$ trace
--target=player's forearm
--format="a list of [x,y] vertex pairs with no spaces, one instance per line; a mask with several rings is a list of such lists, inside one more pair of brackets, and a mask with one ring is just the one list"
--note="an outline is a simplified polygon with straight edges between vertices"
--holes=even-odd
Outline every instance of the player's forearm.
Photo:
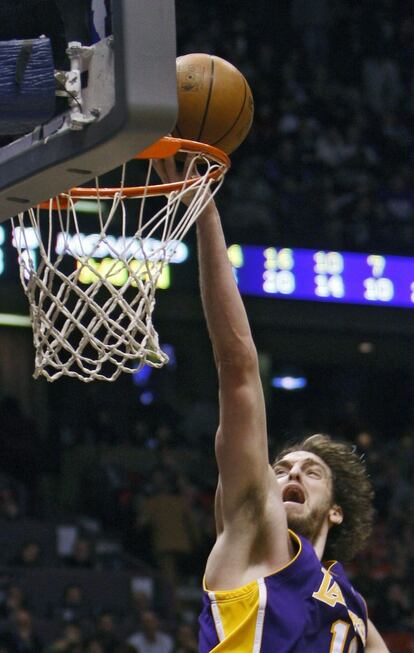
[[230,262],[218,212],[214,204],[211,203],[197,221],[198,250],[201,294],[204,311],[217,362],[229,362],[243,360],[244,356],[250,353],[253,346],[249,324],[245,309],[236,284]]
[[390,653],[389,650],[382,637],[370,619],[368,619],[368,627],[367,640],[365,650],[366,653]]

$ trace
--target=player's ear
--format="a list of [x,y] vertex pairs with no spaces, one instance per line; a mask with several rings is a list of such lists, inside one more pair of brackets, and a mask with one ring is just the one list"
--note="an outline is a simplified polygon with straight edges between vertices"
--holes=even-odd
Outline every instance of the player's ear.
[[341,507],[336,504],[334,504],[330,509],[328,515],[329,517],[329,521],[331,525],[338,525],[342,523],[343,519],[343,512]]

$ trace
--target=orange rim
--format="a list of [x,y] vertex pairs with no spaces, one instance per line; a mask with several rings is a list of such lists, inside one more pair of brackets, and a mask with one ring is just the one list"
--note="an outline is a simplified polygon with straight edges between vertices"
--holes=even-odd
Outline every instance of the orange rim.
[[[134,157],[134,159],[163,159],[173,156],[179,152],[200,154],[204,154],[209,160],[220,166],[208,174],[207,179],[211,181],[218,181],[229,168],[231,164],[230,158],[222,150],[210,145],[189,140],[170,137],[164,137]],[[76,187],[65,193],[60,194],[56,198],[39,203],[39,207],[43,209],[49,209],[52,202],[52,210],[66,209],[69,204],[69,197],[74,200],[81,199],[111,199],[121,191],[120,187],[107,188],[85,187]],[[186,180],[164,184],[163,183],[145,186],[126,187],[122,188],[122,197],[131,199],[146,196],[166,195],[172,192],[179,191],[186,187],[190,187],[197,182],[198,176]]]

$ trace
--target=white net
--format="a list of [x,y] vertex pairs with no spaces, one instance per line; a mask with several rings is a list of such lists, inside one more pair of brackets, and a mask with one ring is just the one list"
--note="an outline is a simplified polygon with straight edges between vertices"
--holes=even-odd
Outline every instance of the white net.
[[[155,367],[162,367],[169,359],[160,346],[158,334],[152,322],[157,284],[166,265],[174,257],[183,238],[203,209],[220,187],[226,167],[202,154],[191,160],[182,189],[161,197],[146,193],[131,202],[125,198],[125,165],[122,170],[120,187],[109,203],[104,189],[99,190],[99,179],[95,180],[98,192],[90,195],[96,202],[96,215],[87,215],[89,238],[84,235],[85,223],[77,209],[74,191],[67,193],[67,207],[55,209],[50,201],[48,215],[38,207],[13,218],[14,240],[19,255],[20,275],[24,291],[29,300],[35,347],[35,378],[42,376],[51,382],[65,375],[86,382],[97,380],[114,381],[122,372],[133,373],[146,364]],[[149,159],[145,189],[149,184],[153,162]]]

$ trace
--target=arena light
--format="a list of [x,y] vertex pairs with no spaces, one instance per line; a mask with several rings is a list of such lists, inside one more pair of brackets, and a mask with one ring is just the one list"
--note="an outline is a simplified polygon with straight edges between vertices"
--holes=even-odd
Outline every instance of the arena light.
[[78,200],[76,203],[76,207],[78,212],[88,214],[99,214],[100,209],[98,201],[86,200]]
[[300,370],[290,367],[282,368],[272,377],[271,382],[272,387],[279,390],[290,391],[298,391],[304,389],[307,385],[307,378]]
[[143,367],[133,373],[132,377],[134,385],[141,387],[145,387],[148,383],[153,370],[150,366],[144,365]]
[[154,398],[154,393],[150,391],[146,391],[141,394],[139,399],[141,404],[146,406],[150,405],[154,402],[155,396]]
[[31,327],[31,322],[29,316],[18,315],[14,314],[0,313],[0,326],[25,327]]

